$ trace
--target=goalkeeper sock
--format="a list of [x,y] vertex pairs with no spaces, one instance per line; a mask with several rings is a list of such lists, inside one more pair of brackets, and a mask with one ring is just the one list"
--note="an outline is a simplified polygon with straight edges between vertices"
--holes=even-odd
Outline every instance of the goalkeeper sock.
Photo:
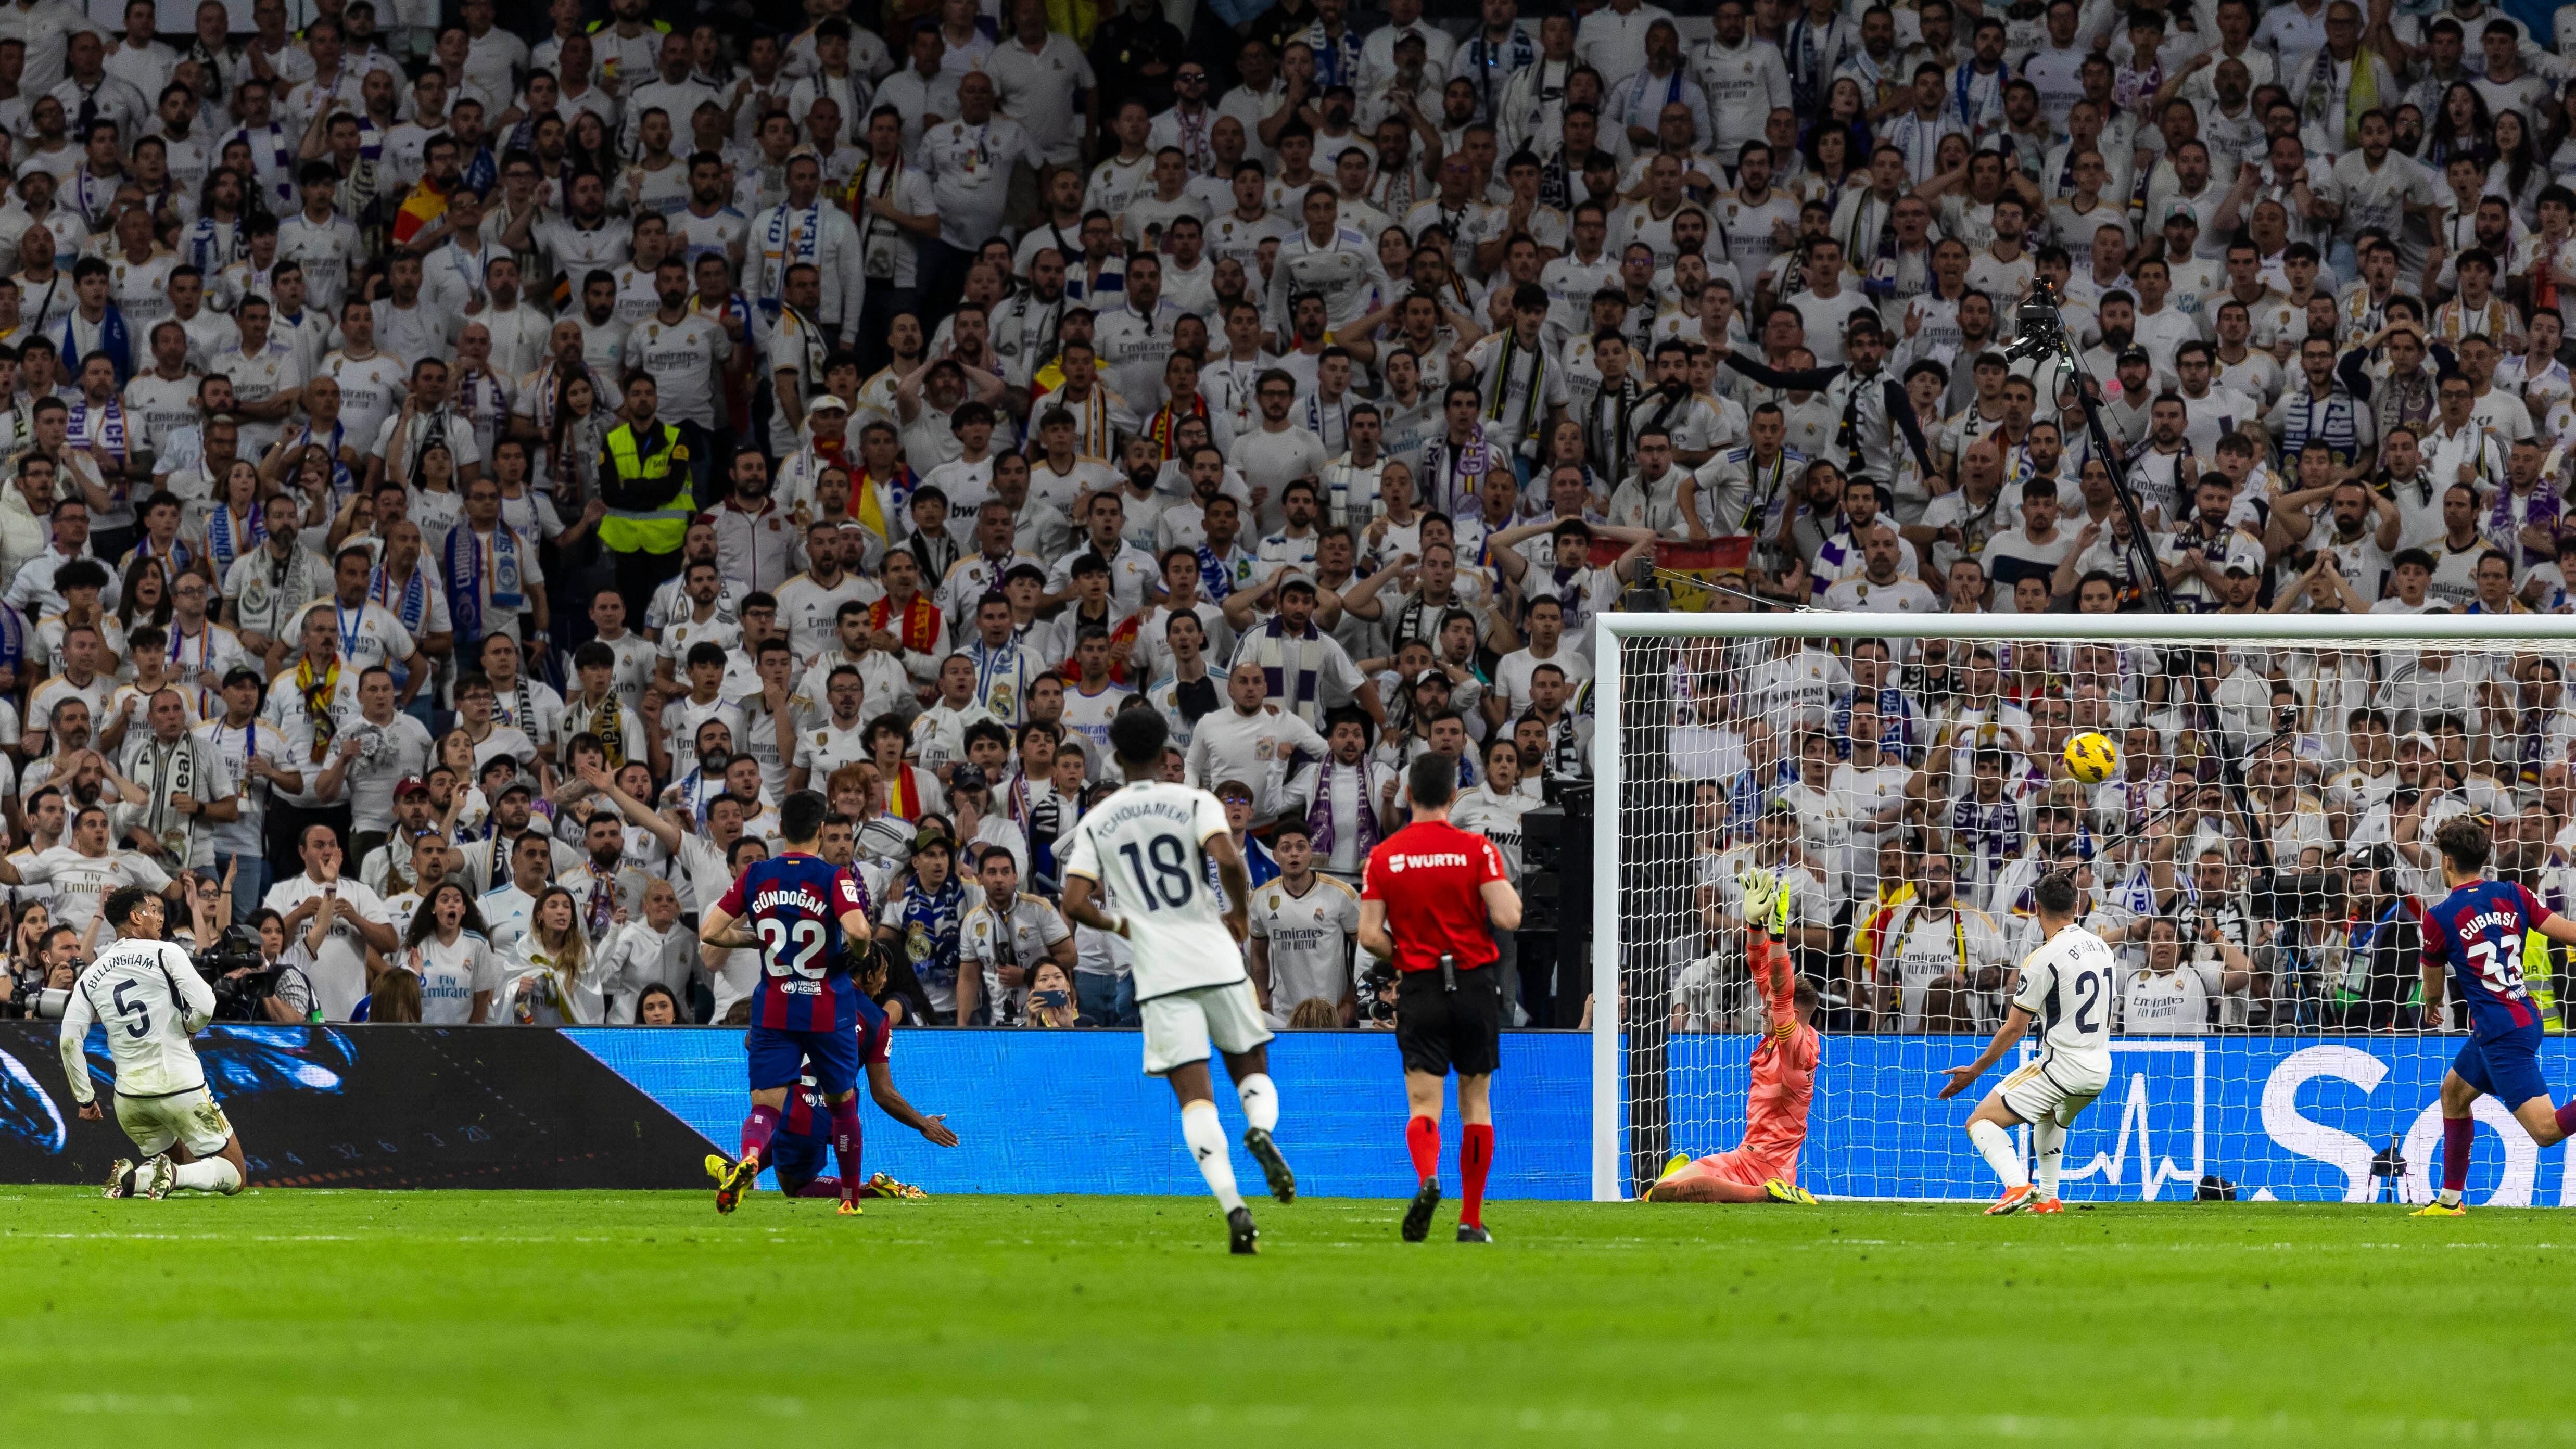
[[2047,1199],[2057,1198],[2067,1128],[2050,1119],[2044,1118],[2033,1126],[2033,1139],[2037,1160],[2036,1185],[2041,1196]]
[[1215,1102],[1201,1098],[1184,1104],[1181,1111],[1182,1133],[1210,1190],[1222,1208],[1229,1213],[1245,1205],[1237,1187],[1227,1139]]
[[1472,1124],[1463,1125],[1460,1160],[1463,1184],[1460,1222],[1468,1226],[1481,1226],[1481,1207],[1494,1148],[1494,1130],[1491,1124]]
[[2006,1188],[2027,1187],[2029,1179],[2020,1155],[2006,1129],[1993,1121],[1980,1119],[1971,1123],[1968,1130],[1971,1139]]
[[761,1157],[765,1159],[765,1151],[782,1118],[782,1109],[755,1104],[743,1124],[740,1135],[740,1158]]
[[2464,1190],[2472,1154],[2475,1127],[2474,1118],[2467,1117],[2455,1119],[2445,1117],[2443,1121],[2443,1168],[2440,1200],[2447,1205],[2457,1202]]
[[829,1106],[835,1158],[841,1170],[841,1197],[846,1200],[855,1199],[857,1186],[865,1180],[860,1171],[862,1135],[855,1094]]
[[1439,1120],[1432,1117],[1416,1116],[1409,1119],[1406,1136],[1408,1149],[1418,1181],[1431,1181],[1437,1178],[1441,1134]]
[[174,1166],[174,1187],[194,1191],[230,1195],[238,1192],[242,1186],[240,1174],[230,1161],[221,1157],[213,1157]]
[[1249,1127],[1266,1132],[1275,1131],[1280,1113],[1278,1093],[1272,1080],[1267,1074],[1255,1073],[1236,1082],[1239,1100]]

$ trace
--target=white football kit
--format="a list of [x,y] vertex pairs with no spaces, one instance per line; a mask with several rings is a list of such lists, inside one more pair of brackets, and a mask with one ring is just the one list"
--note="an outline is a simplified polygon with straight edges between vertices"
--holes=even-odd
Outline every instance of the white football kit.
[[1104,893],[1103,909],[1124,918],[1132,950],[1135,993],[1144,1029],[1144,1071],[1158,1075],[1209,1057],[1211,1045],[1231,1056],[1270,1040],[1237,945],[1223,921],[1224,905],[1211,882],[1204,842],[1228,831],[1223,805],[1204,790],[1156,781],[1138,781],[1080,817],[1064,872],[1093,881]]
[[205,1090],[204,1075],[189,1038],[213,1018],[215,997],[182,948],[168,942],[130,938],[110,945],[80,973],[63,1016],[58,1043],[74,1100],[85,1107],[93,1098],[84,1050],[92,1022],[102,1023],[115,1069],[116,1115],[121,1126],[145,1156],[157,1156],[179,1142],[200,1158],[219,1153],[233,1133],[222,1112]]
[[2110,1040],[2119,968],[2114,952],[2101,938],[2081,926],[2069,924],[2025,959],[2013,1004],[2032,1014],[2042,1035],[2040,1052],[1995,1087],[2006,1107],[2025,1123],[2051,1119],[2065,1127],[2107,1087],[2111,1069]]

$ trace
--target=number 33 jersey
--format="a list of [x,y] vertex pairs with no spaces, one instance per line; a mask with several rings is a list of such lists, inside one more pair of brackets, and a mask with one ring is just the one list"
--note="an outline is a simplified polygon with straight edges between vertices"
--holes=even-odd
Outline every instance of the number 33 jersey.
[[[2042,1031],[2043,1060],[2069,1073],[2080,1073],[2093,1082],[2107,1081],[2111,1068],[2110,1040],[2114,1003],[2117,962],[2111,948],[2096,935],[2078,925],[2069,925],[2025,958],[2012,1002],[2035,1017]],[[2060,1087],[2075,1087],[2074,1081],[2060,1081]]]
[[2463,885],[2426,911],[2422,929],[2424,964],[2447,970],[2458,994],[2468,1003],[2476,1035],[2486,1038],[2542,1020],[2525,987],[2520,958],[2526,935],[2549,921],[2552,913],[2519,884],[2482,880]]
[[853,1030],[858,1020],[859,990],[844,968],[842,914],[870,912],[866,889],[852,871],[809,854],[791,853],[750,865],[716,904],[715,908],[744,921],[758,939],[762,970],[752,999],[751,1024],[795,1031]]
[[1139,1000],[1246,979],[1241,950],[1223,922],[1224,903],[1212,882],[1202,843],[1229,830],[1222,805],[1204,790],[1156,781],[1131,783],[1078,819],[1065,868],[1067,875],[1088,878],[1104,890],[1109,911],[1124,915],[1132,950],[1135,991]]

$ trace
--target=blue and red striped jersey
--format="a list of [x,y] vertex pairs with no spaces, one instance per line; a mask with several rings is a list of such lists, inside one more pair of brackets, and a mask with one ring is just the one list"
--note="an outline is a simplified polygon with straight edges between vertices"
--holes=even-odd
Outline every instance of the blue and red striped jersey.
[[2551,913],[2520,884],[2483,880],[2462,885],[2425,911],[2423,926],[2423,961],[2428,966],[2447,970],[2459,996],[2469,1005],[2474,1029],[2482,1036],[2535,1024],[2541,1016],[2525,988],[2521,957],[2527,933],[2551,919]]
[[866,889],[853,872],[806,853],[790,853],[750,865],[716,904],[717,909],[747,921],[759,941],[763,970],[753,995],[751,1021],[755,1025],[777,1029],[812,1031],[850,1030],[858,1022],[861,994],[843,967],[841,916],[846,913],[871,914]]

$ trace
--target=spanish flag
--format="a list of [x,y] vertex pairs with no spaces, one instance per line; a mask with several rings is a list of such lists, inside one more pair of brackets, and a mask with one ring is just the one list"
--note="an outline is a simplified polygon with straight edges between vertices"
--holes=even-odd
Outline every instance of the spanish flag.
[[396,245],[406,245],[423,230],[443,217],[447,207],[447,195],[433,188],[426,180],[414,187],[404,199],[393,220],[391,238]]

